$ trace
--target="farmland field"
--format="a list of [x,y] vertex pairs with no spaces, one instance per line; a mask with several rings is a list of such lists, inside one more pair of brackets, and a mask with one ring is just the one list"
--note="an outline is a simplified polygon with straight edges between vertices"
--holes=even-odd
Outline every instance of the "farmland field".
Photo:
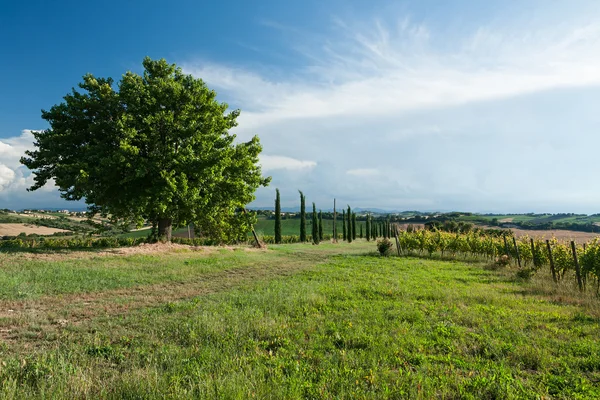
[[[533,238],[539,238],[550,239],[554,237],[562,241],[566,241],[573,240],[579,243],[588,242],[596,238],[600,237],[600,234],[596,233],[556,229],[548,230],[538,230],[526,229],[510,228],[516,238],[525,236]],[[482,228],[493,228],[495,227],[482,225]]]
[[57,232],[69,232],[66,230],[60,229],[21,223],[0,223],[0,236],[16,236],[21,233],[30,234],[46,235],[50,235]]
[[268,250],[237,248],[190,248],[183,246],[149,246],[104,252],[24,253],[0,254],[0,398],[356,398],[598,398],[600,374],[600,310],[597,299],[578,294],[569,287],[551,287],[548,276],[540,274],[531,281],[516,280],[513,268],[494,270],[478,261],[453,262],[415,258],[383,258],[373,254],[374,244],[359,240],[354,243],[270,246]]

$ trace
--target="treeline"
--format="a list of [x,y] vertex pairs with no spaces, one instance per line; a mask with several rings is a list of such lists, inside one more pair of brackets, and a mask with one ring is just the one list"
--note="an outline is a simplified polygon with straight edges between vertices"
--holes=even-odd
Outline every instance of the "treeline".
[[27,249],[80,249],[103,248],[111,248],[135,246],[147,242],[147,238],[130,238],[108,237],[95,238],[91,237],[65,237],[61,238],[45,237],[17,237],[12,239],[0,240],[0,249],[14,250]]
[[[307,235],[307,224],[306,197],[303,192],[299,190],[300,202],[300,211],[295,215],[300,219],[299,236],[294,235],[283,237],[281,225],[284,214],[281,210],[281,198],[279,189],[276,189],[275,210],[272,216],[275,221],[273,236],[264,236],[263,241],[274,244],[311,242],[317,244],[324,240],[343,240],[350,243],[358,238],[365,238],[369,241],[378,237],[392,237],[392,222],[389,216],[376,218],[369,214],[359,215],[348,205],[342,209],[341,214],[337,212],[336,200],[334,198],[334,212],[327,213],[317,209],[316,204],[312,202],[312,211],[310,215],[311,234]],[[323,219],[330,219],[334,220],[331,232],[324,232]],[[337,218],[342,219],[342,232],[337,232]],[[271,211],[263,211],[257,213],[271,216]],[[358,221],[366,223],[357,224]]]
[[[555,214],[548,216],[541,216],[537,218],[525,221],[500,222],[497,218],[488,219],[483,216],[478,216],[471,213],[447,213],[435,216],[416,216],[401,220],[404,223],[419,223],[430,224],[435,223],[444,224],[448,223],[461,224],[474,224],[487,225],[504,229],[517,228],[527,230],[554,230],[558,229],[585,232],[600,233],[600,227],[589,221],[583,222],[578,222],[560,221],[560,219],[573,217],[588,218],[588,216],[580,216],[576,214],[567,213],[561,214]],[[469,222],[460,219],[468,216]],[[398,222],[398,219],[392,217],[392,222]],[[523,214],[529,216],[536,216],[536,214]]]

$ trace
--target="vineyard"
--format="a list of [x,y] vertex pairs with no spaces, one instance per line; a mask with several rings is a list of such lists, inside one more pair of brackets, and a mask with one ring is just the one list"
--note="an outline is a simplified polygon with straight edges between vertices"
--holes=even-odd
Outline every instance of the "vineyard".
[[583,291],[590,287],[598,294],[600,289],[600,242],[597,238],[590,242],[578,244],[573,241],[567,242],[558,240],[554,238],[548,240],[536,239],[524,236],[517,238],[512,236],[484,234],[480,232],[471,232],[467,234],[458,234],[440,231],[418,230],[414,231],[401,231],[396,234],[397,255],[416,255],[432,257],[437,254],[442,257],[461,258],[475,257],[482,258],[500,264],[512,263],[518,265],[523,271],[521,275],[533,274],[542,268],[549,268],[555,283],[567,279],[573,279],[577,284],[579,290]]

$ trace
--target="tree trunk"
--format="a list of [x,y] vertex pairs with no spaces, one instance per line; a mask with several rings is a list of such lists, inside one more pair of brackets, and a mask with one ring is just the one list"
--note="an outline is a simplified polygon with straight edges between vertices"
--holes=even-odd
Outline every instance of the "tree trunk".
[[165,240],[170,243],[172,236],[172,219],[168,218],[163,218],[158,220],[158,236],[159,240]]

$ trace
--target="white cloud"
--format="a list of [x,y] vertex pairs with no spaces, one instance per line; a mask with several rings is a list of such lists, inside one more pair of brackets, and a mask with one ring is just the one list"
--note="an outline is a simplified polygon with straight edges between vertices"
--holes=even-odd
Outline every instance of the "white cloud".
[[23,130],[20,136],[5,138],[0,140],[0,193],[8,194],[6,193],[22,190],[24,185],[28,183],[33,183],[32,179],[26,179],[19,160],[24,154],[27,149],[32,149],[34,140],[31,130]]
[[27,188],[33,185],[34,182],[32,173],[24,166],[20,164],[20,158],[25,155],[25,151],[34,149],[34,138],[31,130],[23,130],[19,136],[0,139],[0,200],[1,208],[12,208],[17,209],[31,207],[50,207],[64,205],[64,201],[60,200],[58,191],[52,179],[42,188],[34,192],[27,192]]
[[265,172],[275,170],[304,170],[314,168],[317,164],[313,161],[307,161],[299,160],[289,157],[283,156],[261,155],[260,158],[260,163],[262,167],[262,171]]
[[327,39],[326,44],[309,54],[310,60],[304,70],[286,78],[276,74],[264,75],[244,69],[212,64],[200,67],[192,63],[185,64],[185,70],[204,79],[212,86],[229,95],[248,112],[241,117],[247,129],[254,129],[276,121],[317,117],[386,115],[424,108],[453,106],[477,101],[498,99],[562,87],[572,87],[600,84],[600,24],[596,20],[580,27],[577,23],[564,27],[545,28],[537,31],[495,32],[487,28],[480,28],[471,35],[463,38],[448,38],[444,45],[450,47],[443,50],[430,43],[431,34],[426,27],[414,24],[404,17],[394,30],[377,20],[363,32],[348,24],[343,25],[341,37]]
[[[291,193],[299,187],[308,192],[320,193],[327,187],[327,196],[337,196],[356,206],[513,211],[574,211],[597,212],[600,190],[590,189],[585,182],[596,178],[585,172],[569,179],[568,171],[592,171],[586,160],[596,159],[591,150],[600,144],[595,134],[600,120],[592,106],[600,94],[600,13],[591,11],[560,18],[558,24],[536,8],[534,17],[521,17],[517,6],[515,14],[467,32],[453,23],[451,14],[441,25],[427,25],[400,14],[370,21],[335,18],[332,30],[309,42],[289,44],[302,51],[303,63],[288,73],[268,69],[250,69],[237,66],[188,62],[184,70],[204,79],[223,98],[243,110],[236,133],[242,138],[258,134],[267,154],[284,154],[297,160],[309,159],[318,164],[309,178],[272,171],[274,185]],[[578,145],[570,151],[587,154],[564,166],[566,135]],[[271,204],[271,193],[259,192],[257,203]],[[564,168],[550,177],[544,172]]]
[[14,171],[3,164],[0,164],[0,191],[2,191],[4,187],[9,185],[13,180],[15,175]]

